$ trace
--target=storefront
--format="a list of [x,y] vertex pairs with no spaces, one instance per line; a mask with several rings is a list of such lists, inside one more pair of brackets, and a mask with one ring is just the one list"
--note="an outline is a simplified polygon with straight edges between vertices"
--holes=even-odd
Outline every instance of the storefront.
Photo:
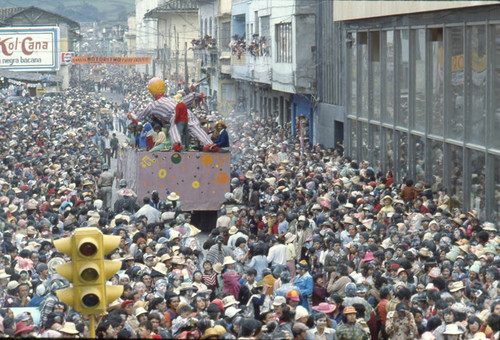
[[499,220],[500,214],[500,92],[500,6],[495,5],[365,19],[345,22],[344,41],[346,45],[346,122],[345,126],[346,150],[353,158],[370,160],[374,168],[383,172],[392,171],[398,182],[406,177],[431,184],[435,190],[445,188],[457,207],[480,210],[480,217],[487,220]]

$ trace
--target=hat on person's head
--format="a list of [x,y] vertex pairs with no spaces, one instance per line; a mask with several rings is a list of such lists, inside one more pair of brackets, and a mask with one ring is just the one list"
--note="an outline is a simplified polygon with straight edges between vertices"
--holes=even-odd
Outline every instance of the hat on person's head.
[[304,221],[305,222],[306,221],[306,217],[302,215],[300,216],[299,216],[298,220],[299,222]]
[[15,290],[19,285],[20,284],[16,281],[10,281],[7,286],[7,289],[10,290]]
[[313,310],[319,313],[324,313],[328,314],[333,312],[336,308],[336,305],[323,302],[316,306],[312,307]]
[[238,228],[236,226],[232,226],[229,230],[228,232],[230,235],[234,235],[235,234],[238,232]]
[[456,281],[458,282],[453,282],[451,285],[450,291],[451,293],[456,292],[460,290],[465,289],[465,287],[462,281]]
[[383,197],[382,200],[383,201],[387,199],[391,200],[392,203],[393,199],[390,195],[387,195]]
[[8,207],[8,211],[13,214],[13,213],[17,212],[18,208],[18,206],[13,204],[10,204]]
[[287,292],[286,297],[286,298],[291,300],[294,301],[300,301],[300,297],[297,291],[295,290],[291,290]]
[[203,340],[208,338],[211,337],[216,336],[214,337],[219,337],[219,335],[216,329],[214,328],[210,328],[206,329],[201,338]]
[[186,262],[184,258],[180,256],[173,256],[171,260],[172,265],[173,264],[180,265],[186,265]]
[[352,306],[348,306],[344,308],[343,313],[343,314],[347,315],[345,314],[355,314],[357,313],[355,308]]
[[408,275],[409,275],[407,270],[403,268],[399,268],[397,271],[397,275],[399,276],[399,274],[404,272]]
[[245,173],[245,177],[248,179],[254,179],[255,177],[255,175],[253,171],[250,170]]
[[401,302],[396,305],[396,311],[399,312],[409,311],[409,307],[406,303],[402,302]]
[[322,210],[321,205],[316,203],[316,204],[313,205],[311,209],[312,210]]
[[219,336],[220,337],[228,331],[221,325],[215,325],[213,328],[216,330]]
[[160,262],[163,262],[171,260],[172,258],[169,253],[166,253],[162,255],[160,259]]
[[230,295],[226,296],[222,299],[223,307],[226,308],[230,306],[236,305],[240,304],[239,303],[233,295]]
[[233,256],[225,256],[224,259],[223,266],[236,263],[236,261],[231,257]]
[[14,333],[14,335],[17,335],[23,332],[28,331],[32,331],[34,327],[32,326],[28,326],[23,322],[19,322],[17,323],[16,324],[16,329]]
[[167,196],[167,199],[170,201],[175,201],[179,200],[180,197],[174,192],[173,192],[171,193]]
[[481,332],[478,332],[474,334],[473,340],[489,340],[489,338],[487,338],[485,333]]
[[135,316],[137,317],[143,314],[147,314],[148,312],[142,307],[140,307],[136,309]]
[[296,237],[296,235],[289,232],[288,231],[285,235],[285,243],[287,244],[292,242],[295,241]]
[[225,316],[231,319],[232,318],[238,313],[242,310],[233,306],[229,306],[231,307],[226,308],[225,313],[224,311]]
[[286,298],[283,296],[276,296],[273,301],[273,306],[280,306],[284,304],[286,304]]
[[441,272],[439,268],[437,267],[433,267],[435,268],[432,268],[428,275],[429,276],[433,278],[437,278],[437,277],[441,276]]
[[3,269],[1,270],[0,271],[0,279],[6,279],[11,277],[11,275],[7,273],[6,273],[4,269]]
[[214,264],[213,267],[214,271],[219,274],[222,272],[223,268],[223,264],[219,262],[219,263]]
[[494,223],[490,222],[484,222],[483,225],[482,229],[486,231],[490,231],[495,232],[497,231],[497,229]]
[[459,335],[464,333],[458,326],[457,324],[452,324],[454,323],[445,325],[445,328],[442,334],[455,335]]
[[124,308],[128,306],[130,306],[134,304],[134,301],[132,300],[126,300],[122,302],[120,308]]
[[163,262],[160,262],[156,264],[152,269],[158,273],[164,276],[167,275],[168,270],[166,266]]
[[367,262],[371,261],[375,259],[373,253],[371,252],[367,252],[365,255],[365,256],[362,261],[363,262]]
[[79,334],[79,332],[76,328],[76,327],[75,323],[71,322],[65,322],[63,327],[57,330],[60,331],[58,332],[75,335]]
[[224,314],[225,307],[224,309],[224,304],[223,304],[221,299],[216,299],[209,303],[212,305],[212,304],[215,305],[220,308],[220,309]]
[[348,224],[355,225],[355,223],[354,219],[350,216],[346,216],[342,221],[343,224]]
[[355,284],[351,282],[349,282],[345,287],[345,292],[346,296],[351,297],[353,297],[357,295],[357,288]]
[[295,321],[296,321],[304,317],[308,317],[309,315],[309,314],[306,308],[302,306],[298,305],[295,309]]

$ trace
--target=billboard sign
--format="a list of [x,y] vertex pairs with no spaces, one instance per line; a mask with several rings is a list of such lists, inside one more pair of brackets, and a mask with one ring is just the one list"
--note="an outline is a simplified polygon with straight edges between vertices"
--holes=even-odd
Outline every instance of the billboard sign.
[[57,70],[59,66],[59,42],[60,36],[59,31],[59,27],[5,27],[0,29],[0,68],[18,71],[40,71]]

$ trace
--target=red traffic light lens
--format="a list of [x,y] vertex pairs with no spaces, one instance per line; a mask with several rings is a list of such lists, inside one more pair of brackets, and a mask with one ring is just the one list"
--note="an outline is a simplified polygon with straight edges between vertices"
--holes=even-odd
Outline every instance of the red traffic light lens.
[[94,294],[88,294],[82,297],[82,302],[86,307],[91,308],[96,306],[99,304],[100,300],[98,296]]
[[82,244],[81,245],[79,249],[80,253],[84,256],[92,256],[96,254],[97,253],[97,249],[96,245],[90,242],[86,242]]

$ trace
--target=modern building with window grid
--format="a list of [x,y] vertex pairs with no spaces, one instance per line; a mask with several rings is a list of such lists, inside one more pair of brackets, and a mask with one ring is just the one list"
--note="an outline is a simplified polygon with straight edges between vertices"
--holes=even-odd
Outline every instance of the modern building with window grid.
[[[441,188],[446,189],[454,207],[478,210],[482,219],[498,221],[500,217],[500,6],[494,2],[431,1],[385,1],[383,6],[379,1],[336,1],[334,8],[336,27],[342,33],[344,64],[341,80],[345,87],[344,100],[345,114],[344,135],[346,153],[359,160],[369,160],[374,168],[382,172],[392,171],[397,182],[407,177],[431,184],[435,192]],[[359,5],[365,3],[363,10]]]

